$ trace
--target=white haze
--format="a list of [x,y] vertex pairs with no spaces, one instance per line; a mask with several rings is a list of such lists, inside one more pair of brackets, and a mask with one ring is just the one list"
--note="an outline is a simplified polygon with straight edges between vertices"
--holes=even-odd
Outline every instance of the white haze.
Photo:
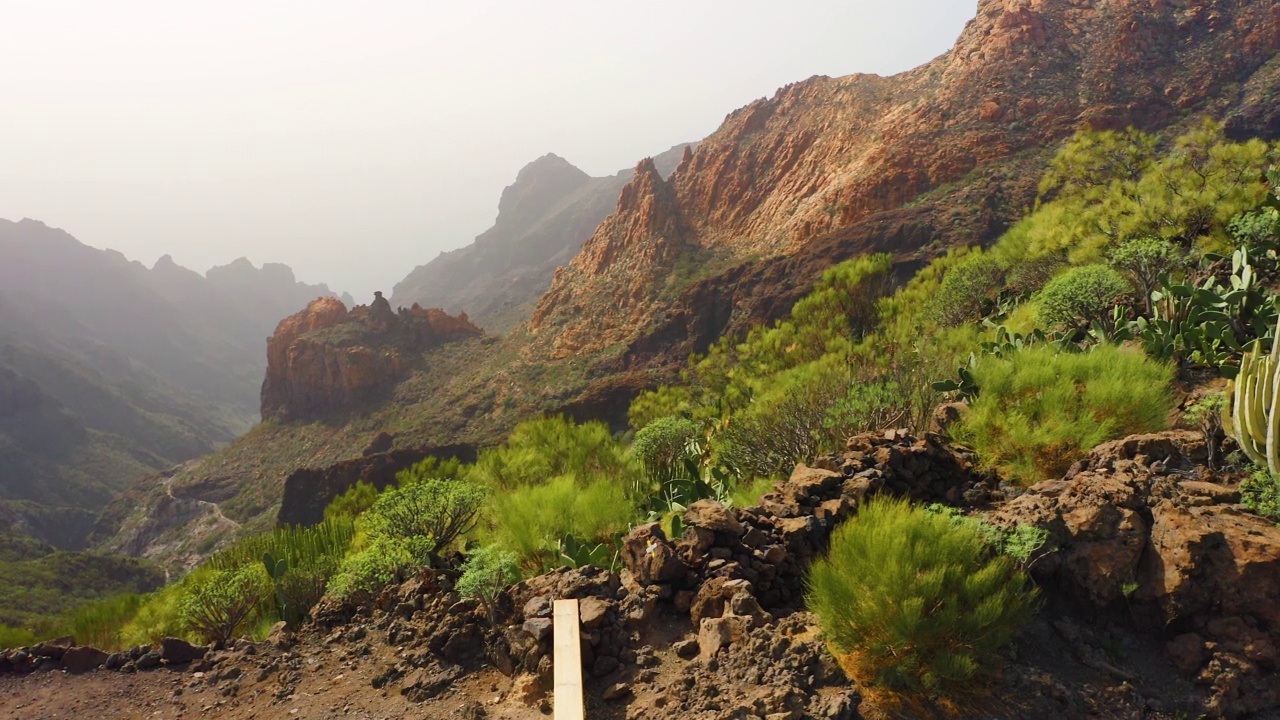
[[897,73],[945,52],[974,13],[974,0],[829,1],[671,0],[619,3],[606,0],[333,2],[96,0],[0,0],[0,218],[33,217],[67,230],[89,245],[113,248],[148,264],[164,253],[199,271],[240,257],[291,264],[301,279],[351,290],[362,301],[441,252],[467,244],[492,222],[501,190],[525,163],[553,151],[593,175],[612,173],[674,144],[706,136],[735,108],[812,74]]

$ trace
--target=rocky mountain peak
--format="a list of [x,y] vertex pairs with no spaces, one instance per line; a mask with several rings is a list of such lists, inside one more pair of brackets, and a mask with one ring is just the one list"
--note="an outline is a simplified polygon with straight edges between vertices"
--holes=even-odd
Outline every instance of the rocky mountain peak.
[[[645,158],[637,164],[632,180],[623,188],[614,213],[604,221],[569,265],[557,271],[551,289],[539,302],[530,321],[530,328],[536,332],[544,328],[551,317],[566,307],[574,308],[575,317],[593,326],[600,321],[599,315],[586,308],[607,309],[637,322],[645,314],[662,278],[685,248],[674,181],[664,179],[652,158]],[[580,336],[557,337],[555,355],[561,356],[588,348],[601,347],[618,338],[607,333],[593,337],[588,345]]]
[[532,223],[544,212],[546,207],[556,204],[592,180],[589,175],[555,154],[547,154],[528,164],[520,170],[514,183],[504,189],[499,204],[499,212],[495,227],[516,228]]

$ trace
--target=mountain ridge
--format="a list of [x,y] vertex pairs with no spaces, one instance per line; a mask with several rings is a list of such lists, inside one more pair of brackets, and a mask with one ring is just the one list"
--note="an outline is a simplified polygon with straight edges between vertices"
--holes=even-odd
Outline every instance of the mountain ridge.
[[[556,268],[569,262],[582,244],[614,208],[619,194],[633,175],[629,169],[604,177],[592,177],[556,154],[549,153],[525,165],[501,195],[494,224],[469,245],[444,253],[416,268],[394,286],[390,301],[396,306],[440,307],[451,313],[464,312],[487,331],[505,334],[528,318],[533,302],[547,289]],[[673,172],[684,148],[695,143],[678,145],[657,156],[657,165],[666,176]]]

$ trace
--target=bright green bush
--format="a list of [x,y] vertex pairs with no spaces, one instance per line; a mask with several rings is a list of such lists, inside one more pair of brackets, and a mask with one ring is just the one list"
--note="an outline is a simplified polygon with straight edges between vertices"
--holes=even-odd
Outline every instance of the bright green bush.
[[1006,276],[1005,292],[1012,298],[1023,300],[1031,297],[1040,291],[1066,264],[1065,258],[1059,253],[1051,253],[1039,256],[1018,255],[1016,260],[1012,261]]
[[663,483],[682,471],[681,467],[690,441],[699,435],[699,428],[692,420],[678,417],[666,417],[654,420],[637,432],[632,447],[632,452],[644,468],[651,482],[659,484]]
[[187,575],[182,581],[174,583],[146,596],[145,601],[130,620],[124,624],[119,633],[121,646],[126,647],[158,643],[163,637],[178,637],[200,642],[200,638],[193,634],[185,622],[180,607],[181,601],[186,592],[187,585],[205,571],[198,567]]
[[693,358],[685,378],[700,408],[711,409],[720,404],[737,409],[748,402],[752,384],[760,379],[816,361],[830,355],[845,356],[857,341],[874,330],[880,322],[879,302],[891,291],[892,257],[886,254],[874,254],[847,261],[828,269],[812,290],[793,306],[789,317],[770,326],[756,326],[741,342],[726,336],[703,357]]
[[1004,286],[1006,273],[1001,264],[991,256],[976,252],[964,261],[947,271],[937,292],[930,301],[930,312],[940,325],[953,326],[981,319],[992,311]]
[[179,602],[179,610],[186,625],[203,640],[222,646],[253,621],[271,592],[270,580],[262,566],[249,564],[232,570],[207,570],[185,583],[186,591]]
[[1015,227],[1016,234],[1025,241],[1029,256],[1062,251],[1076,264],[1102,261],[1105,249],[1135,237],[1157,237],[1220,252],[1231,244],[1227,226],[1239,213],[1256,207],[1268,191],[1262,174],[1268,163],[1268,144],[1257,139],[1237,144],[1224,140],[1221,124],[1208,123],[1176,139],[1171,150],[1160,155],[1157,137],[1131,130],[1126,133],[1082,131],[1066,144],[1054,160],[1040,190],[1053,197]]
[[345,517],[353,520],[371,507],[376,500],[379,493],[376,487],[371,484],[361,480],[333,500],[326,506],[324,516],[326,520],[335,520]]
[[1011,641],[1036,610],[1036,593],[1008,556],[993,555],[979,532],[969,527],[954,525],[948,518],[913,507],[903,500],[875,499],[864,505],[858,514],[834,531],[828,556],[813,565],[808,582],[808,604],[818,617],[823,634],[847,671],[859,682],[875,682],[893,689],[940,694],[960,687],[993,670],[999,649]]
[[1051,347],[1037,346],[1000,357],[983,357],[972,372],[980,393],[962,420],[952,428],[953,437],[972,446],[986,465],[998,469],[1003,475],[1030,483],[1059,476],[1075,461],[1096,445],[1134,433],[1153,432],[1165,429],[1173,403],[1170,388],[1173,373],[1169,366],[1149,359],[1139,350],[1103,345],[1087,353],[1057,353]]
[[272,583],[276,619],[284,619],[292,625],[302,623],[323,595],[326,585],[337,571],[355,536],[355,518],[345,512],[340,512],[321,523],[311,527],[289,526],[276,528],[270,532],[244,538],[209,559],[204,566],[219,570],[232,570],[251,565],[264,567]]
[[517,558],[514,553],[503,550],[495,545],[488,545],[471,553],[462,567],[462,572],[456,587],[458,593],[464,597],[476,598],[483,604],[491,621],[495,621],[494,602],[503,589],[519,580]]
[[74,636],[80,644],[87,645],[110,651],[121,649],[125,646],[121,636],[122,630],[137,614],[139,610],[147,600],[146,596],[135,594],[125,594],[95,602],[76,609],[68,618],[63,634]]
[[1116,270],[1104,265],[1088,265],[1071,269],[1050,281],[1037,296],[1039,307],[1039,324],[1047,331],[1063,329],[1072,330],[1091,325],[1094,321],[1105,323],[1110,321],[1114,304],[1133,289]]
[[485,487],[463,480],[453,480],[434,478],[423,478],[397,488],[389,488],[380,495],[373,505],[362,517],[363,528],[373,537],[399,538],[420,537],[430,539],[430,548],[425,559],[430,564],[434,564],[440,554],[452,545],[455,540],[474,526],[486,495]]
[[1266,469],[1258,468],[1253,475],[1241,483],[1242,503],[1249,509],[1257,514],[1280,523],[1280,480],[1273,476]]
[[472,467],[455,458],[442,459],[430,456],[396,474],[396,483],[401,487],[427,479],[465,480]]
[[504,445],[483,451],[469,476],[471,480],[486,486],[493,492],[511,490],[543,483],[554,477],[571,474],[583,481],[596,478],[604,478],[628,488],[637,488],[642,474],[637,464],[625,447],[616,441],[605,423],[595,422],[577,424],[563,417],[550,417],[518,424]]
[[623,486],[607,478],[597,478],[584,483],[573,475],[562,475],[540,484],[524,486],[490,495],[487,514],[493,538],[500,547],[516,554],[523,569],[536,572],[558,564],[558,544],[567,535],[585,543],[600,543],[610,540],[614,534],[626,531],[639,517],[639,507]]
[[660,418],[679,416],[692,409],[692,398],[688,389],[680,386],[663,385],[655,390],[643,392],[628,407],[628,420],[631,428],[638,431]]
[[354,551],[345,558],[327,585],[325,594],[341,600],[357,600],[363,595],[374,596],[388,585],[404,580],[428,564],[427,559],[433,547],[432,541],[424,536],[404,537],[392,537],[380,536],[372,539],[367,546]]

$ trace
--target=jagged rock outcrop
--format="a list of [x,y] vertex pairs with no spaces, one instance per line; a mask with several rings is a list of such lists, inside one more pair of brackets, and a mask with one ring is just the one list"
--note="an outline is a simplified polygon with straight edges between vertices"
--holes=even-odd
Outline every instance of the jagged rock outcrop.
[[[635,339],[653,319],[660,323],[676,303],[661,297],[672,267],[665,253],[653,253],[652,207],[679,221],[678,240],[694,260],[708,254],[725,262],[801,254],[827,236],[871,223],[940,185],[992,174],[1009,176],[994,184],[988,197],[972,205],[942,203],[962,229],[994,199],[1005,209],[1007,222],[1034,197],[1034,188],[1011,177],[1024,155],[1056,143],[1079,127],[1159,129],[1190,112],[1233,116],[1240,127],[1265,132],[1272,123],[1276,75],[1266,67],[1280,48],[1280,14],[1274,3],[1256,0],[1170,2],[1070,0],[985,0],[952,50],[922,67],[894,76],[815,77],[786,87],[735,112],[680,165],[664,191],[638,175],[633,194],[655,200],[618,207],[539,304],[529,325],[551,354],[598,353],[621,340]],[[944,219],[940,246],[990,242],[1004,225],[997,223],[978,235],[960,235]],[[879,238],[860,249],[890,251],[907,260],[922,246],[900,247]],[[617,266],[638,272],[634,287],[618,288]],[[932,212],[928,202],[915,210],[920,217]],[[1024,170],[1038,176],[1041,159]],[[792,278],[792,284],[804,285],[809,278]]]
[[305,310],[282,320],[267,344],[267,370],[262,389],[262,417],[284,420],[308,419],[351,409],[378,396],[419,364],[421,352],[456,339],[479,335],[483,332],[464,315],[454,317],[438,309],[408,308],[395,312],[379,291],[371,304],[348,310],[338,298],[320,298],[310,303]]
[[[620,331],[646,321],[652,305],[646,301],[686,249],[673,184],[662,177],[651,158],[646,158],[637,165],[634,178],[623,190],[618,200],[617,209],[595,232],[569,266],[556,271],[552,287],[541,299],[530,320],[531,328],[546,326],[552,316],[561,321],[571,317],[570,323],[581,332],[556,338],[553,356],[562,357],[586,348],[604,347],[625,337]],[[598,283],[589,286],[571,281],[573,277],[593,277]],[[590,335],[590,346],[582,345],[582,333]],[[623,318],[613,317],[618,311],[628,316]]]
[[[555,269],[567,264],[605,218],[615,209],[617,196],[634,175],[630,168],[606,177],[591,177],[555,154],[549,154],[522,167],[514,183],[503,190],[495,223],[466,247],[445,253],[417,268],[393,288],[392,303],[403,305],[418,303],[426,307],[439,306],[451,312],[465,312],[490,331],[504,332],[527,319],[533,302],[549,287]],[[671,175],[687,145],[680,145],[653,158],[662,177]]]
[[1199,432],[1173,432],[1133,437],[1099,446],[1062,479],[1039,483],[992,515],[996,522],[1033,525],[1049,532],[1049,543],[1031,569],[1039,579],[1101,613],[1121,608],[1134,622],[1167,638],[1171,660],[1210,692],[1210,712],[1229,718],[1280,706],[1280,685],[1275,676],[1280,649],[1280,526],[1243,510],[1237,489],[1219,484],[1204,465],[1207,454]]

